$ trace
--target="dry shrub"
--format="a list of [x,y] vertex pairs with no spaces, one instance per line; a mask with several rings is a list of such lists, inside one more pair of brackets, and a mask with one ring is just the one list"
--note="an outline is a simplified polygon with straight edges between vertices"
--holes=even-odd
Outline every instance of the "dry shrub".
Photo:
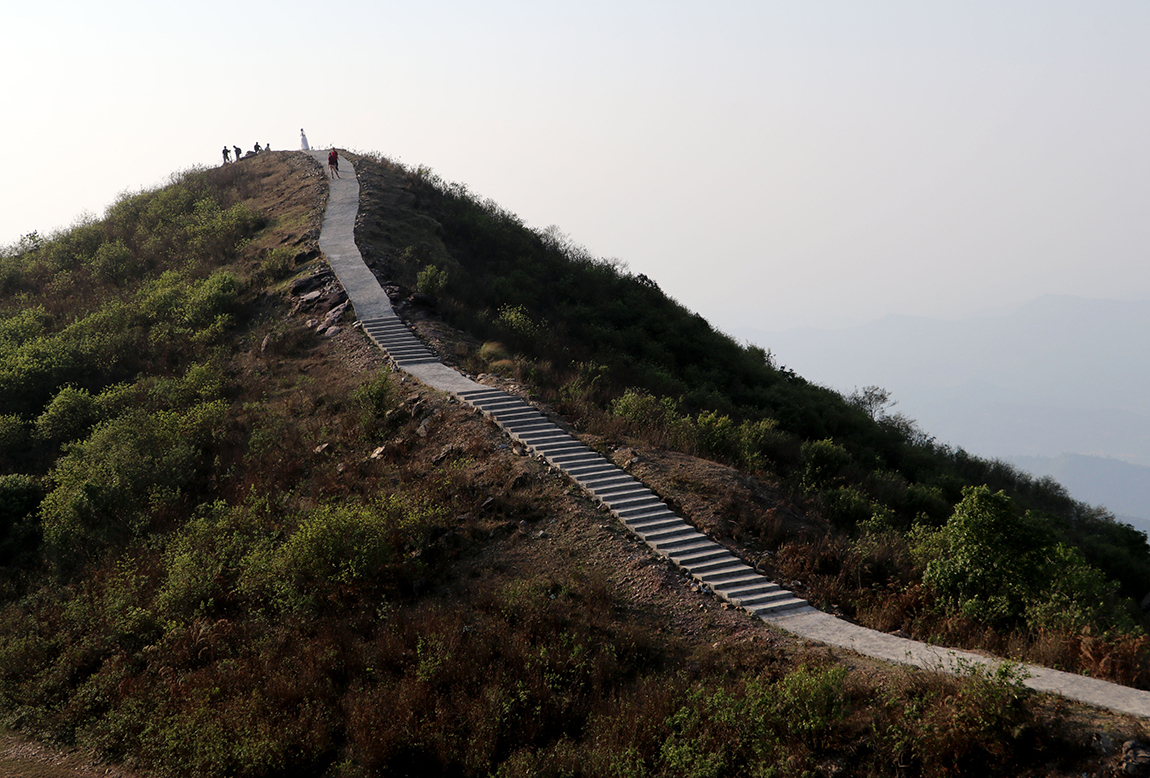
[[974,775],[1001,772],[1006,765],[1028,763],[1042,746],[1036,730],[1027,692],[1015,667],[1004,666],[994,672],[971,668],[966,676],[958,677],[907,670],[900,673],[880,692],[871,725],[876,765],[898,764],[901,775]]

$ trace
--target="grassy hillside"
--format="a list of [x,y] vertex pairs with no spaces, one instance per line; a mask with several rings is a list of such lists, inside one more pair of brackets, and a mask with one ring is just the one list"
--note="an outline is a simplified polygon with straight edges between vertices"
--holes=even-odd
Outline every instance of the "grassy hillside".
[[[360,158],[367,200],[358,239],[377,264],[379,276],[417,287],[430,274],[441,288],[438,309],[450,323],[486,341],[486,354],[475,354],[475,370],[500,364],[578,424],[613,441],[628,437],[717,459],[777,484],[801,511],[828,524],[818,538],[803,538],[797,547],[751,516],[729,529],[743,545],[774,554],[778,573],[804,581],[815,601],[840,603],[849,614],[883,629],[903,629],[921,636],[995,648],[1031,642],[1036,660],[1097,670],[1064,653],[1052,657],[1040,643],[1054,630],[1059,645],[1072,643],[1081,632],[1119,634],[1125,652],[1142,637],[1143,614],[1134,606],[1150,589],[1150,551],[1145,536],[1102,510],[1075,502],[1053,479],[1034,479],[1003,462],[983,460],[934,441],[909,418],[885,414],[885,394],[875,386],[848,398],[813,384],[777,365],[767,351],[737,344],[659,290],[654,281],[614,263],[596,260],[560,234],[527,231],[515,216],[425,172],[408,173],[379,160]],[[962,551],[961,527],[949,526],[960,503],[973,510],[999,491],[1007,497],[993,510],[1008,535],[1027,534],[1031,555],[1022,581],[1012,574],[972,567],[944,583],[942,573],[923,576],[932,563]],[[892,611],[891,595],[904,603]],[[812,558],[812,541],[823,548]],[[997,636],[981,635],[989,625]]]
[[[1109,762],[1088,747],[1092,736],[1139,737],[1144,725],[1032,697],[1011,673],[950,678],[886,667],[801,644],[713,601],[638,545],[560,476],[516,449],[482,417],[391,372],[344,313],[340,330],[317,327],[344,299],[315,249],[325,192],[321,168],[300,154],[275,153],[177,177],[169,187],[124,198],[104,216],[55,236],[29,236],[0,255],[0,716],[4,726],[160,775],[697,775],[1076,774]],[[775,365],[769,354],[735,344],[642,278],[588,256],[560,235],[528,231],[511,215],[431,176],[370,157],[354,157],[364,190],[359,239],[369,262],[445,360],[562,412],[590,442],[646,478],[708,532],[812,597],[864,622],[942,635],[1144,684],[1145,635],[1107,573],[1121,568],[1135,582],[1147,563],[1144,537],[1069,501],[1057,488],[933,444],[906,419],[875,418],[864,397],[849,401]],[[1017,583],[1001,601],[988,596],[984,541],[992,531],[1024,542],[994,547]]]

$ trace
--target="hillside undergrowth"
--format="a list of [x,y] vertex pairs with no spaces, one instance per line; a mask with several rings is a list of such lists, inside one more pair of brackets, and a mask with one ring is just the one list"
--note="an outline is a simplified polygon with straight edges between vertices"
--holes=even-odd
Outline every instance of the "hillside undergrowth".
[[[1089,719],[1071,706],[1028,694],[1014,671],[953,677],[883,667],[801,644],[707,597],[647,552],[547,464],[521,454],[483,417],[392,372],[345,315],[341,327],[317,328],[344,297],[315,250],[324,189],[322,170],[304,155],[276,153],[178,177],[167,187],[124,197],[106,215],[58,235],[30,237],[0,254],[0,403],[0,716],[5,726],[158,775],[794,775],[1076,774],[1102,761],[1086,744],[1100,728],[1111,738],[1142,737],[1144,725],[1115,717]],[[809,567],[800,582],[816,596],[834,582],[858,616],[875,587],[845,585],[868,543],[888,559],[889,586],[924,566],[897,521],[943,533],[963,496],[874,464],[879,455],[925,462],[930,448],[862,417],[858,408],[774,365],[768,354],[734,344],[618,266],[584,257],[567,269],[570,248],[456,196],[423,174],[357,157],[365,194],[363,244],[373,266],[396,284],[423,284],[455,331],[445,358],[549,402],[608,454],[624,443],[678,448],[743,467],[698,466],[666,484],[666,493],[722,494],[720,475],[772,492],[772,511],[729,493],[714,526],[776,572]],[[865,504],[890,505],[890,520],[844,521],[826,507],[836,490],[857,489]],[[596,331],[566,329],[573,311],[621,299]],[[962,540],[957,528],[918,542],[921,549]]]
[[[507,210],[425,170],[409,171],[367,154],[357,158],[367,194],[357,237],[383,282],[415,286],[430,267],[439,274],[435,312],[484,344],[459,360],[470,370],[500,372],[517,378],[581,429],[615,445],[635,441],[717,459],[779,486],[798,510],[821,523],[818,531],[794,539],[776,523],[752,520],[739,529],[739,543],[758,564],[769,553],[768,571],[798,584],[813,601],[871,626],[962,647],[994,649],[1010,656],[1147,687],[1150,646],[1139,604],[1150,588],[1150,547],[1145,536],[1102,510],[1076,502],[1052,479],[1035,479],[1002,462],[985,460],[931,439],[912,419],[883,413],[880,389],[848,398],[810,383],[776,363],[768,350],[734,341],[617,261],[596,259],[556,229],[531,230]],[[960,525],[972,502],[995,500],[1004,538],[1021,533],[1004,565],[989,563]],[[972,561],[946,579],[926,573],[957,553]],[[1003,572],[1017,561],[1018,580]]]

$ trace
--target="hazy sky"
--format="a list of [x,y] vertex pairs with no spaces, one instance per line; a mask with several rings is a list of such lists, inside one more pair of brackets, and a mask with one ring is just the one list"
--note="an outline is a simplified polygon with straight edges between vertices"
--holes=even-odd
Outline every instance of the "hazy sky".
[[6,6],[0,36],[0,139],[7,157],[0,203],[0,244],[67,226],[86,212],[98,215],[121,193],[162,184],[172,171],[221,162],[221,146],[296,148],[301,126],[314,145],[376,151],[464,183],[540,228],[555,224],[598,256],[617,257],[723,329],[851,323],[897,313],[951,316],[1016,303],[1047,293],[1150,299],[1150,2],[861,2],[857,0],[600,2],[492,1],[169,2],[40,0]]

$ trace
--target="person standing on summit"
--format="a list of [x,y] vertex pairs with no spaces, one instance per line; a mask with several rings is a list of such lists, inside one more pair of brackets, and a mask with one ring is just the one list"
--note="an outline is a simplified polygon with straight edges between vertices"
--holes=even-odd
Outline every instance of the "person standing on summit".
[[301,128],[300,134],[301,146],[301,150],[305,151],[309,151],[309,144],[303,129]]
[[335,149],[333,147],[328,156],[329,178],[340,178],[338,166],[338,155]]

